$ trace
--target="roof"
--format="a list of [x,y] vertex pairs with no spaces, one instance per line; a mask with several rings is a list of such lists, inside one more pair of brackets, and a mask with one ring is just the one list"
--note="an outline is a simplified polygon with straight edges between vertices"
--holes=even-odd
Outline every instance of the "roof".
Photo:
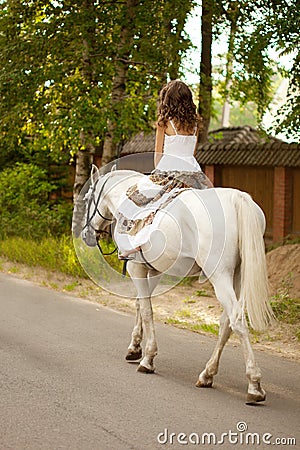
[[141,132],[135,135],[131,140],[126,142],[123,147],[121,151],[121,156],[137,153],[154,152],[155,148],[155,131],[151,131],[153,132],[147,133]]
[[265,143],[266,141],[275,142],[283,142],[276,138],[266,136],[256,129],[250,126],[238,126],[236,127],[222,127],[218,129],[209,132],[208,141],[210,143],[234,144],[239,143]]
[[203,165],[242,165],[265,166],[275,166],[296,167],[300,167],[300,144],[295,143],[289,144],[281,142],[266,142],[268,143],[226,144],[206,144],[200,148],[198,148],[195,156],[198,162]]
[[[263,136],[260,132],[249,126],[236,127],[220,128],[209,132],[209,142],[198,146],[195,156],[198,162],[203,165],[239,165],[272,166],[300,167],[300,144],[296,143],[289,144],[275,138]],[[124,145],[121,152],[121,156],[139,153],[154,152],[155,144],[155,131],[149,133],[140,132]]]

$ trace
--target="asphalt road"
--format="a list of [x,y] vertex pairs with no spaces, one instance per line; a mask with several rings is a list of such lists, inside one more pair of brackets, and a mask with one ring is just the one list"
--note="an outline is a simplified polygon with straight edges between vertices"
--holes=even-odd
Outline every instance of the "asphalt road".
[[[133,324],[133,317],[115,312],[92,303],[36,286],[26,281],[0,274],[0,298],[1,304],[0,333],[0,449],[32,449],[113,450],[171,448],[250,449],[279,448],[299,448],[299,364],[258,351],[257,358],[263,372],[263,386],[267,391],[267,402],[258,406],[248,406],[244,403],[247,385],[241,349],[229,343],[224,352],[214,389],[200,389],[193,386],[212,351],[216,339],[157,324],[159,355],[156,360],[157,374],[149,375],[136,372],[136,364],[125,362],[124,358]],[[297,445],[293,445],[288,439],[298,437]],[[204,433],[213,433],[205,437]]]

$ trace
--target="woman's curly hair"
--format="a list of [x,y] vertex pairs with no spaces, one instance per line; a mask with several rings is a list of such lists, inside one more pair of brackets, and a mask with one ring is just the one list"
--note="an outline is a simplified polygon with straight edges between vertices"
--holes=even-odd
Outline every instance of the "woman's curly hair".
[[158,125],[164,128],[166,127],[169,120],[174,120],[176,128],[191,133],[194,131],[196,125],[198,126],[200,121],[197,115],[196,107],[193,101],[192,92],[186,84],[179,80],[172,80],[162,88],[160,92],[158,112]]

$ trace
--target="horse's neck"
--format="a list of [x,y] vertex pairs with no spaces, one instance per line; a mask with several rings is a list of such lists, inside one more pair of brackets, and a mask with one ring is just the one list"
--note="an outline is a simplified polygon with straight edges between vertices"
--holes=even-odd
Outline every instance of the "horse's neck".
[[116,171],[113,177],[112,182],[112,186],[110,198],[111,202],[111,206],[114,210],[118,206],[120,199],[124,193],[126,193],[127,189],[132,186],[140,180],[146,176],[142,174],[137,172],[124,170],[123,171],[119,170],[121,171]]

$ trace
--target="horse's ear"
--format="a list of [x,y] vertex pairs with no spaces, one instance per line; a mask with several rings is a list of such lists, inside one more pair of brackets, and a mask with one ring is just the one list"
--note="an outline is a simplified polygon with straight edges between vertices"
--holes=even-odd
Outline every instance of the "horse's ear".
[[99,171],[96,165],[92,164],[91,173],[90,178],[91,176],[91,183],[93,186],[99,177]]

